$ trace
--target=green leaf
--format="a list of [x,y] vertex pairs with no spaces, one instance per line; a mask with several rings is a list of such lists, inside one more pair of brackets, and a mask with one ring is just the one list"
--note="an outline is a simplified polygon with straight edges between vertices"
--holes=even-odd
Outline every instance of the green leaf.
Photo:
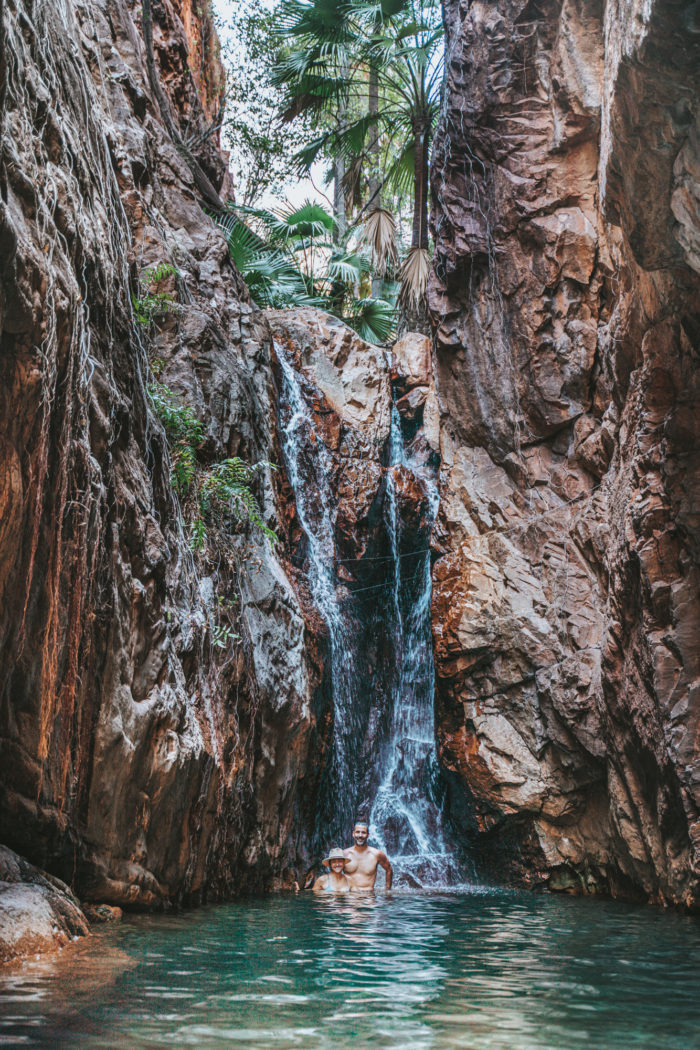
[[348,325],[354,329],[360,337],[371,343],[386,343],[395,331],[396,317],[395,311],[391,304],[381,299],[366,298],[353,300],[344,319]]

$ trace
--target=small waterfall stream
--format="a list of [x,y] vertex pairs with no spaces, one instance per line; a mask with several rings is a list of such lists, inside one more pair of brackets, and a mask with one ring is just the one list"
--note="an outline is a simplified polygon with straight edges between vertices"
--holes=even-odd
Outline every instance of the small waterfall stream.
[[[353,821],[357,782],[355,749],[349,746],[361,731],[353,646],[349,644],[347,627],[336,592],[334,501],[330,485],[333,472],[332,458],[324,443],[316,437],[310,410],[304,398],[300,378],[283,347],[276,343],[275,347],[283,379],[280,403],[280,433],[288,477],[296,498],[297,515],[308,542],[308,580],[314,602],[321,613],[329,633],[331,697],[334,715],[333,749],[322,787],[321,818],[325,823],[327,840],[341,841]],[[311,446],[316,451],[313,457],[302,455],[303,450]]]
[[[434,671],[430,611],[432,590],[430,554],[427,544],[439,503],[437,483],[430,470],[415,463],[405,445],[398,408],[392,404],[390,459],[387,480],[386,518],[393,558],[393,590],[395,621],[393,625],[395,659],[391,687],[391,721],[389,734],[381,750],[379,783],[369,817],[375,840],[391,857],[399,880],[413,885],[442,885],[459,881],[459,862],[443,821],[439,803],[440,774],[435,753],[434,700]],[[428,500],[428,519],[425,539],[418,550],[403,550],[398,485],[400,471],[410,472],[419,482]]]
[[[362,740],[367,731],[368,677],[356,635],[358,622],[345,587],[339,584],[336,572],[335,519],[331,482],[334,466],[330,452],[316,434],[311,410],[304,397],[303,383],[285,348],[275,343],[282,376],[279,416],[281,442],[289,480],[295,494],[298,518],[307,540],[308,581],[312,596],[327,626],[329,639],[331,700],[333,707],[332,751],[324,773],[319,806],[319,845],[347,844],[354,819],[369,815],[372,843],[385,849],[395,867],[397,884],[418,886],[460,883],[458,858],[444,826],[439,803],[440,775],[434,747],[434,672],[430,618],[431,571],[428,539],[438,506],[437,484],[429,469],[414,463],[405,447],[398,410],[393,405],[384,515],[391,557],[379,561],[391,564],[385,627],[391,643],[387,648],[394,666],[386,669],[390,709],[372,723],[383,727],[369,751],[378,757],[375,770],[362,769]],[[414,476],[428,501],[427,527],[422,529],[418,549],[404,542],[399,489],[402,476]]]

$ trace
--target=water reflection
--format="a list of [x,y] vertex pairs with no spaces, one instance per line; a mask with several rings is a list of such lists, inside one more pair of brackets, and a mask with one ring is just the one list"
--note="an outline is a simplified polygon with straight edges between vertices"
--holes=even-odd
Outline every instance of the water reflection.
[[170,917],[139,917],[67,950],[54,961],[33,964],[0,978],[0,1044],[46,1048],[123,1047],[136,1050],[170,1047],[301,1047],[308,1050],[370,1046],[443,1050],[456,1046],[470,1050],[628,1050],[632,1047],[680,1050],[700,1047],[700,1007],[697,990],[700,925],[696,919],[607,903],[517,895],[397,894],[388,896],[276,898],[236,904]]

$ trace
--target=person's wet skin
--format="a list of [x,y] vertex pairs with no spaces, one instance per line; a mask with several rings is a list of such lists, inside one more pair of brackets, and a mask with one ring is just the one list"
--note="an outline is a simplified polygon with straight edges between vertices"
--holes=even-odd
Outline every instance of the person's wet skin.
[[364,893],[373,892],[379,867],[383,868],[386,874],[386,889],[390,890],[392,885],[393,871],[390,861],[383,851],[369,845],[369,828],[367,824],[362,822],[356,822],[353,831],[353,846],[344,850],[345,862],[345,874],[349,881],[353,893]]

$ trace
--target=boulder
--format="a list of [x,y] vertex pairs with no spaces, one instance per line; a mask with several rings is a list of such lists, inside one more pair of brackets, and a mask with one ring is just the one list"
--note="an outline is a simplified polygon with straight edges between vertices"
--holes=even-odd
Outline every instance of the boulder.
[[70,888],[60,880],[41,871],[5,846],[0,846],[0,963],[5,963],[31,956],[53,951],[89,932],[88,922]]

